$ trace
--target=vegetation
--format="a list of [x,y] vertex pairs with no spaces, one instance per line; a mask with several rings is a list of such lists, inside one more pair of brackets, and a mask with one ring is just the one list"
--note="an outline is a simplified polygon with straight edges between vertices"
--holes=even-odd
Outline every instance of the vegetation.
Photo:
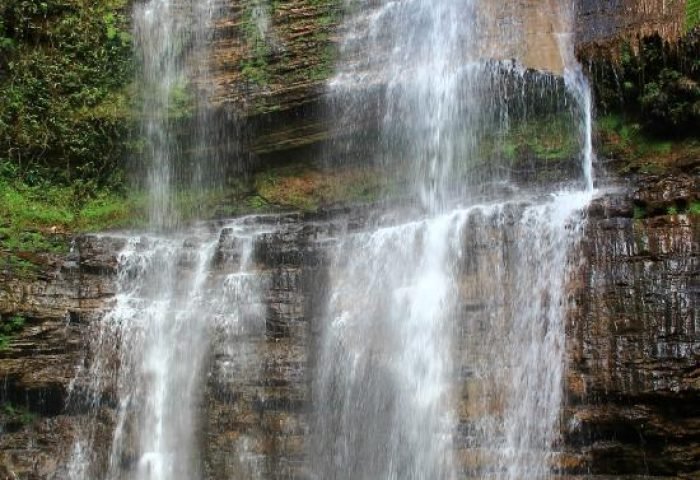
[[650,135],[679,138],[698,135],[697,127],[700,123],[700,27],[696,26],[685,35],[676,45],[667,44],[657,35],[641,39],[638,45],[623,45],[618,61],[599,60],[593,63],[592,72],[599,107],[604,114],[622,114],[631,117]]
[[700,0],[686,0],[686,29],[691,30],[700,24]]
[[700,215],[700,202],[694,201],[689,204],[689,205],[684,202],[673,202],[661,209],[653,209],[648,206],[639,204],[634,206],[633,211],[633,218],[636,220],[641,220],[666,215],[670,216],[683,215],[688,215],[695,216]]
[[383,191],[391,187],[382,180],[385,176],[370,168],[340,168],[329,171],[324,171],[305,165],[292,165],[259,173],[255,179],[255,193],[249,200],[250,207],[265,208],[278,207],[309,211],[339,203],[354,202],[358,203],[375,201]]
[[29,409],[7,402],[2,405],[1,411],[5,419],[5,424],[9,423],[16,424],[20,426],[26,426],[36,421],[37,415],[29,410]]
[[107,191],[92,192],[87,198],[82,191],[82,183],[78,181],[72,186],[57,185],[46,179],[38,179],[34,185],[29,185],[20,178],[13,180],[7,174],[0,177],[0,251],[60,253],[66,250],[68,246],[65,237],[65,233],[79,231],[94,231],[123,226],[130,222],[138,221],[144,203],[142,198],[128,198],[121,194]]
[[600,152],[604,157],[616,160],[617,172],[622,174],[635,172],[648,173],[660,173],[673,165],[682,165],[687,160],[691,164],[700,154],[700,139],[689,135],[687,138],[671,138],[650,133],[642,125],[634,115],[630,116],[619,114],[609,114],[598,118],[598,132],[600,139]]
[[0,95],[4,99],[0,106],[0,162],[13,165],[14,173],[29,186],[39,183],[42,178],[50,178],[54,183],[80,181],[86,185],[102,186],[114,181],[113,176],[124,156],[125,138],[129,130],[128,86],[133,76],[131,37],[127,31],[126,0],[5,0],[0,8]]
[[502,144],[503,152],[506,158],[514,159],[524,154],[531,153],[538,159],[551,161],[571,159],[575,157],[579,149],[576,126],[572,119],[564,115],[550,115],[526,121],[521,121],[515,124]]
[[[272,87],[300,85],[326,80],[332,74],[334,62],[336,58],[336,48],[330,39],[332,31],[339,19],[344,4],[339,0],[306,0],[302,17],[290,10],[289,2],[274,0],[267,4],[258,0],[248,0],[245,4],[245,14],[241,32],[246,44],[246,56],[241,63],[241,75],[247,84],[249,94],[267,91]],[[253,103],[253,108],[256,113],[267,113],[280,107],[264,95],[258,95]],[[261,21],[261,15],[269,18],[269,22]]]
[[4,317],[0,317],[0,351],[7,349],[10,341],[15,334],[22,330],[25,324],[25,317],[17,316]]
[[112,226],[123,221],[128,209],[124,190],[123,162],[129,147],[128,136],[133,121],[130,86],[133,77],[132,40],[128,30],[127,0],[5,0],[0,6],[0,105],[0,250],[53,252],[67,248],[60,234],[73,229],[94,229]]

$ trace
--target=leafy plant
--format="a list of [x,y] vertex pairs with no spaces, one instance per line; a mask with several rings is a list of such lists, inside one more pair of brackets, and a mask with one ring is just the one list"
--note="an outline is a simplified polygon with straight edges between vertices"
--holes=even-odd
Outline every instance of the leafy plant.
[[92,178],[103,184],[120,165],[125,153],[125,142],[121,141],[130,129],[128,103],[124,94],[133,76],[131,44],[125,0],[97,2],[89,0],[48,0],[41,2],[26,0],[6,0],[0,8],[0,95],[4,99],[0,104],[0,163],[12,163],[16,173],[29,185],[40,183],[40,178],[67,183],[77,178]]
[[[688,137],[697,136],[695,125],[700,124],[700,27],[696,26],[673,44],[665,43],[660,36],[654,35],[640,39],[637,45],[626,44],[621,47],[617,58],[596,58],[591,63],[591,76],[594,80],[595,94],[600,109],[607,114],[613,113],[636,117],[637,121],[647,133],[659,136]],[[689,12],[697,10],[700,0],[694,0],[692,5],[688,4]]]

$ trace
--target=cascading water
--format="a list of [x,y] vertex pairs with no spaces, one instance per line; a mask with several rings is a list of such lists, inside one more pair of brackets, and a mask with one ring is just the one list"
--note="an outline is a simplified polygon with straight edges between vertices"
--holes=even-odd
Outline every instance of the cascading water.
[[[592,103],[587,83],[572,54],[570,8],[552,8],[554,42],[559,44],[558,59],[543,61],[555,74],[536,74],[512,59],[532,58],[526,36],[531,19],[514,3],[475,0],[349,1],[338,71],[329,84],[330,110],[339,137],[326,156],[358,164],[367,159],[401,189],[401,208],[393,198],[375,220],[336,237],[328,249],[327,280],[312,297],[328,301],[315,307],[317,332],[306,474],[319,479],[441,479],[464,478],[540,479],[550,477],[555,458],[563,376],[568,253],[579,237],[582,212],[593,190]],[[242,219],[222,230],[203,227],[177,233],[130,236],[119,257],[116,304],[94,328],[89,360],[76,377],[72,399],[77,405],[85,392],[90,413],[76,443],[68,477],[72,479],[194,480],[205,477],[201,394],[207,372],[234,376],[256,348],[244,335],[266,336],[264,300],[271,286],[254,261],[255,239],[265,232]],[[143,57],[144,129],[150,159],[151,231],[175,231],[179,221],[173,193],[208,175],[202,168],[178,170],[185,156],[172,118],[173,102],[193,67],[206,80],[206,63],[192,58],[206,43],[213,4],[152,0],[135,7],[136,39]],[[485,146],[503,139],[513,124],[533,114],[533,106],[565,116],[581,145],[580,174],[530,189],[513,181],[509,161]],[[234,478],[266,478],[262,448],[243,434],[230,442],[232,461],[218,459]],[[252,17],[261,40],[270,36],[269,2],[255,0]],[[204,112],[198,118],[196,149],[205,157],[211,135]],[[108,437],[106,453],[92,448]]]
[[151,159],[148,170],[149,212],[150,223],[157,227],[170,227],[176,223],[172,191],[172,185],[175,180],[173,160],[178,156],[177,145],[169,116],[175,90],[183,91],[186,80],[180,43],[188,32],[187,17],[177,13],[177,6],[170,0],[154,0],[134,6],[134,36],[141,56],[143,96],[143,118],[142,125],[144,137],[147,141],[146,157]]
[[460,212],[430,219],[353,235],[341,240],[332,255],[330,286],[331,295],[325,320],[325,333],[320,352],[316,405],[319,410],[317,457],[318,478],[356,479],[387,478],[418,479],[454,477],[450,454],[453,419],[449,407],[451,366],[445,354],[451,350],[449,318],[452,314],[455,285],[448,270],[451,258],[458,249],[464,214]]
[[[580,230],[580,213],[589,201],[593,190],[590,92],[572,53],[570,8],[553,8],[551,44],[561,52],[552,68],[565,74],[563,83],[549,73],[543,81],[529,81],[527,69],[505,59],[532,54],[522,50],[529,19],[517,5],[471,0],[407,0],[355,5],[345,24],[338,74],[330,82],[331,112],[338,116],[338,131],[360,131],[341,135],[326,155],[348,162],[367,157],[391,176],[399,176],[419,200],[426,219],[377,228],[340,239],[331,256],[329,291],[314,387],[317,409],[313,454],[318,478],[374,479],[378,478],[435,479],[460,477],[523,479],[547,478],[552,470],[563,387],[567,258]],[[570,114],[573,136],[581,126],[581,177],[568,177],[567,184],[584,190],[539,197],[516,186],[506,190],[511,198],[499,204],[497,185],[507,184],[510,176],[499,169],[501,158],[489,158],[482,147],[490,131],[508,132],[511,122],[528,120],[527,105],[532,95],[555,97],[552,108]],[[484,206],[458,207],[481,196],[488,199]]]
[[[88,423],[78,436],[67,475],[74,480],[131,478],[141,480],[191,480],[201,476],[201,460],[198,448],[199,416],[205,366],[212,344],[211,337],[224,338],[251,322],[264,320],[264,314],[253,307],[263,286],[251,268],[253,236],[241,222],[221,231],[209,232],[205,227],[164,237],[144,235],[129,237],[119,258],[115,305],[94,328],[88,365],[78,370],[69,402],[79,406],[87,399],[90,413]],[[142,162],[147,164],[147,185],[149,193],[149,224],[151,231],[174,230],[181,220],[177,198],[182,194],[196,198],[199,188],[213,186],[209,179],[217,177],[217,157],[210,152],[209,143],[222,141],[207,108],[201,108],[207,97],[208,59],[202,52],[210,42],[211,23],[221,9],[214,0],[199,2],[188,0],[151,0],[134,5],[134,36],[142,67],[142,131],[146,146]],[[188,126],[194,130],[194,143],[184,141],[180,135],[182,108],[200,108]],[[238,263],[237,271],[222,280],[210,271],[215,263]],[[223,233],[232,229],[233,258],[218,259],[226,241]],[[111,436],[109,454],[94,448],[100,437]],[[196,73],[199,98],[195,100],[191,80]],[[117,410],[113,419],[107,413],[110,403]],[[221,296],[211,298],[210,290]],[[184,151],[194,146],[194,153]]]
[[[137,236],[125,238],[126,245],[119,257],[117,286],[119,291],[112,308],[94,328],[91,363],[77,375],[78,382],[86,383],[93,413],[84,432],[77,440],[68,476],[73,480],[132,478],[142,480],[190,480],[201,477],[201,460],[198,447],[199,412],[204,382],[204,368],[211,354],[230,347],[229,341],[241,332],[264,332],[265,314],[261,301],[266,286],[265,277],[257,274],[253,267],[253,250],[255,238],[267,231],[243,219],[221,230],[200,229],[168,237]],[[90,450],[101,433],[99,427],[109,428],[112,437],[109,454]],[[117,402],[116,416],[100,427],[100,419],[111,402]]]
[[[231,141],[222,138],[220,129],[208,106],[207,99],[211,92],[208,56],[205,51],[212,41],[213,21],[221,15],[223,7],[218,0],[151,0],[134,5],[133,17],[135,45],[141,67],[141,74],[138,81],[142,103],[141,126],[144,150],[135,163],[135,168],[139,173],[146,172],[146,186],[149,196],[149,226],[159,229],[172,229],[178,225],[185,203],[195,203],[204,188],[211,190],[220,180],[221,162],[214,147],[226,155],[228,149],[222,144]],[[193,122],[184,122],[191,109],[197,112]],[[197,205],[186,205],[197,213]],[[189,201],[177,202],[179,197],[184,197]]]

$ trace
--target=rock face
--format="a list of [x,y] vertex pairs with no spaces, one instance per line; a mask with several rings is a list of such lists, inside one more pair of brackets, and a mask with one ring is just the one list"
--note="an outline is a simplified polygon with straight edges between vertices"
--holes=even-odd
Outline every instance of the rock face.
[[[317,146],[334,134],[324,124],[326,81],[332,73],[340,39],[344,5],[340,0],[290,0],[269,3],[261,0],[234,1],[219,0],[220,11],[216,21],[209,76],[205,80],[211,103],[221,113],[220,120],[242,137],[250,150],[267,161],[286,160],[296,155],[306,155],[305,149]],[[562,65],[559,32],[574,30],[577,54],[589,60],[601,53],[611,53],[624,41],[635,45],[638,38],[658,32],[664,40],[672,41],[684,33],[686,0],[576,0],[574,26],[567,25],[566,2],[522,0],[491,8],[485,4],[483,14],[494,19],[490,23],[510,31],[505,38],[498,30],[485,34],[495,36],[499,55],[507,59],[518,58],[528,67],[561,73]],[[242,115],[251,131],[241,133],[239,128],[233,126]],[[366,2],[362,8],[372,8],[373,2]],[[493,56],[497,52],[484,52],[485,57]],[[525,18],[523,22],[514,22],[513,18]]]
[[[699,255],[700,228],[697,215],[667,215],[665,209],[679,201],[695,201],[698,194],[697,178],[682,176],[678,178],[651,178],[643,182],[641,188],[629,195],[603,197],[593,206],[582,251],[585,261],[576,286],[577,307],[569,325],[569,362],[568,385],[570,400],[567,439],[580,449],[588,469],[594,473],[618,474],[685,475],[696,478],[700,473],[700,366]],[[633,219],[633,202],[645,202],[651,212],[663,211],[662,215]]]
[[88,324],[99,318],[115,292],[112,275],[116,266],[115,252],[121,247],[118,241],[78,239],[73,252],[64,257],[45,257],[41,273],[29,275],[6,269],[0,277],[0,313],[5,321],[12,316],[25,319],[22,329],[11,337],[6,347],[0,350],[0,377],[2,384],[0,391],[0,433],[0,478],[50,478],[64,463],[71,449],[75,419],[66,413],[67,396],[78,365],[86,354]]
[[577,5],[577,43],[580,49],[607,47],[616,47],[622,42],[629,42],[634,44],[638,38],[655,34],[659,34],[664,40],[669,41],[675,40],[684,32],[686,13],[686,0],[677,1],[657,0],[617,0],[613,1],[597,0],[578,0]]
[[[644,201],[648,212],[661,212],[663,205],[697,201],[697,175],[640,179],[638,190],[607,194],[592,205],[580,256],[581,265],[570,287],[577,304],[569,316],[568,339],[567,404],[564,408],[563,445],[559,466],[566,474],[697,476],[700,463],[700,385],[698,374],[700,354],[698,215],[657,213],[647,218],[633,218]],[[311,392],[319,313],[313,309],[324,302],[318,297],[324,274],[324,247],[336,231],[362,224],[364,213],[358,210],[350,216],[340,212],[329,219],[293,216],[276,219],[284,226],[257,239],[254,254],[258,276],[265,278],[264,302],[265,328],[235,333],[235,348],[215,342],[202,393],[200,442],[205,479],[309,478],[306,461],[311,419]],[[27,324],[0,353],[3,410],[0,458],[7,478],[46,479],[64,477],[78,423],[86,412],[80,408],[64,408],[78,367],[85,359],[88,329],[103,314],[115,292],[116,255],[124,244],[124,239],[88,236],[78,239],[70,255],[47,262],[46,273],[30,279],[4,274],[0,308],[4,316],[23,315]],[[98,448],[107,448],[111,435],[97,436]],[[668,193],[680,191],[678,183],[688,186],[682,199]],[[220,255],[227,255],[223,229]],[[107,410],[101,414],[108,424],[113,415]]]

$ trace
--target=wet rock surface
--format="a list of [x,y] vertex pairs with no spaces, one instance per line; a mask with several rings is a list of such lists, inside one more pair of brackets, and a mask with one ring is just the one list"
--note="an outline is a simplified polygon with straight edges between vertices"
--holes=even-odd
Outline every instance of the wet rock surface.
[[[566,408],[565,436],[569,445],[583,457],[582,470],[602,474],[679,475],[698,478],[700,463],[700,317],[698,310],[700,287],[700,228],[697,215],[667,215],[669,205],[690,202],[697,197],[696,177],[682,175],[642,178],[637,190],[628,194],[603,196],[591,207],[586,234],[580,253],[583,263],[572,287],[577,306],[570,317],[568,336],[569,371],[567,376],[569,404]],[[635,219],[633,209],[640,201],[649,206],[648,211],[657,215]]]
[[[338,54],[340,34],[338,30],[345,13],[342,1],[287,0],[275,3],[273,8],[266,8],[267,20],[262,31],[251,23],[251,16],[259,4],[254,0],[235,2],[220,0],[215,3],[220,14],[214,23],[211,70],[211,77],[204,80],[213,84],[207,87],[211,102],[223,122],[233,127],[241,116],[246,118],[249,132],[235,132],[251,151],[266,161],[282,157],[308,156],[310,150],[342,132],[330,132],[324,118],[328,111],[328,89],[326,82],[334,71],[333,63]],[[578,54],[588,62],[599,55],[615,51],[625,42],[634,43],[644,36],[659,34],[665,41],[673,41],[684,33],[686,1],[650,0],[577,0],[576,4],[575,41]],[[523,38],[505,58],[520,58],[527,67],[561,72],[560,44],[557,35],[563,28],[557,15],[563,4],[550,0],[519,0],[506,6],[500,5],[494,9],[492,25],[512,24],[508,16],[514,12],[527,19],[523,24],[530,27],[522,32]],[[366,9],[377,5],[373,2],[363,2]]]
[[[695,176],[640,177],[636,189],[623,189],[604,195],[591,206],[583,242],[572,260],[581,264],[572,278],[569,295],[576,300],[567,324],[567,402],[564,408],[564,442],[556,462],[563,474],[621,476],[647,475],[697,479],[700,462],[700,318],[697,310],[699,287],[698,215],[666,213],[634,219],[637,204],[661,202],[652,212],[696,198]],[[255,274],[264,281],[264,321],[214,339],[202,391],[200,439],[204,478],[308,478],[307,451],[312,419],[312,376],[320,311],[326,249],[338,233],[362,224],[367,215],[340,211],[333,215],[264,217],[256,221],[278,223],[275,230],[257,237],[254,253]],[[85,413],[77,403],[65,408],[70,388],[80,389],[80,381],[73,382],[77,368],[85,359],[90,328],[110,306],[114,294],[117,256],[125,241],[123,237],[86,236],[78,239],[71,254],[53,260],[45,273],[27,278],[5,273],[0,291],[0,311],[4,318],[20,315],[27,321],[0,354],[1,401],[0,462],[7,478],[60,479],[72,449],[77,424]],[[227,259],[235,249],[223,228],[217,258]],[[460,454],[465,465],[484,460],[483,453],[465,450]],[[212,264],[212,276],[228,275],[225,260]],[[107,401],[100,416],[108,426],[114,415]],[[107,448],[111,435],[106,432],[96,438]],[[457,408],[468,417],[481,414]]]

